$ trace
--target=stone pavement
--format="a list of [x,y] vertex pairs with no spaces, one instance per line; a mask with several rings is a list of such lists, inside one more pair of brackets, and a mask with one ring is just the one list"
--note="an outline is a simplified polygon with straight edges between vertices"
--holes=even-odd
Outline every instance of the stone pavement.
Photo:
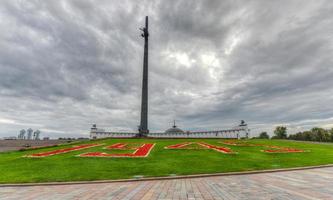
[[82,184],[70,185],[40,186],[12,187],[0,187],[0,200],[15,200],[19,199],[42,200],[93,199],[131,199],[135,200],[142,199],[217,199],[249,199],[258,200],[263,199],[286,200],[333,199],[333,167],[294,171],[245,175],[218,176],[214,177],[167,180],[149,181],[130,182],[108,183]]

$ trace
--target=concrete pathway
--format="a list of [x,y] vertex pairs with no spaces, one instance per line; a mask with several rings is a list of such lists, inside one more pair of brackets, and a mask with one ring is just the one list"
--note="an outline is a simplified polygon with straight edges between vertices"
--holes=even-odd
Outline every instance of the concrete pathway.
[[6,200],[28,199],[35,200],[49,200],[53,199],[57,200],[78,199],[131,199],[135,200],[142,199],[217,199],[251,199],[256,200],[265,199],[284,200],[333,199],[333,167],[306,170],[246,175],[221,176],[205,178],[198,178],[152,181],[126,182],[116,183],[84,184],[68,185],[44,186],[8,187],[0,187],[0,200]]

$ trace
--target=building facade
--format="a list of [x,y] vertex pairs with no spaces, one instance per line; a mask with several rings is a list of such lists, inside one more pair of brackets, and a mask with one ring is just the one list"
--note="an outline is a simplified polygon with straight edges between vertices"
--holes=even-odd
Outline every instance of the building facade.
[[[250,130],[243,120],[240,125],[229,129],[225,129],[210,131],[184,131],[176,127],[176,125],[169,129],[164,132],[156,133],[149,133],[147,136],[150,138],[224,138],[233,139],[248,138]],[[90,139],[111,138],[133,138],[137,136],[137,132],[110,132],[103,129],[98,129],[95,123],[90,132]]]

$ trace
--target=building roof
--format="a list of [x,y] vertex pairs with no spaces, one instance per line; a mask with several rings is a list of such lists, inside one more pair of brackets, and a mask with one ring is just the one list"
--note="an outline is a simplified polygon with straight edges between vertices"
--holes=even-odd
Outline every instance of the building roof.
[[168,129],[164,132],[167,133],[183,133],[185,132],[181,129],[176,127],[173,127]]
[[173,127],[166,130],[165,133],[184,133],[184,131],[182,129],[178,128],[177,127],[175,123],[175,120],[174,123]]

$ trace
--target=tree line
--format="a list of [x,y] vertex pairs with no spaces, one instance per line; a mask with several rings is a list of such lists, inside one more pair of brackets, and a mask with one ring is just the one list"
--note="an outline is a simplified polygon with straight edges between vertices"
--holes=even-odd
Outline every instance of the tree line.
[[[315,127],[310,130],[296,133],[297,134],[287,134],[287,128],[283,126],[277,126],[274,131],[274,136],[270,139],[285,139],[296,140],[309,141],[328,142],[333,142],[333,128],[329,129],[329,130],[321,128]],[[261,139],[268,139],[270,138],[267,132],[261,132],[258,138]]]

